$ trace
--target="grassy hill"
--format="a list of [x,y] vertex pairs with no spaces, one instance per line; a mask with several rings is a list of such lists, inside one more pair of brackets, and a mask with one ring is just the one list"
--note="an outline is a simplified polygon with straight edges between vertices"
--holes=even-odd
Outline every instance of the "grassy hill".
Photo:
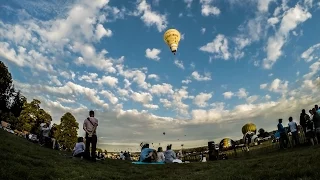
[[209,179],[221,179],[225,180],[232,179],[250,179],[254,180],[261,179],[320,179],[320,173],[319,169],[320,165],[320,147],[305,147],[297,149],[269,153],[262,156],[250,156],[229,160],[204,163],[177,164],[163,165],[133,165],[129,162],[117,160],[111,160],[99,161],[95,163],[77,159],[70,158],[70,153],[66,156],[65,152],[51,150],[39,146],[19,137],[0,130],[0,137],[1,141],[0,150],[0,179],[6,180],[31,179],[92,179],[138,179],[142,180],[165,179],[169,180],[186,179],[204,180]]

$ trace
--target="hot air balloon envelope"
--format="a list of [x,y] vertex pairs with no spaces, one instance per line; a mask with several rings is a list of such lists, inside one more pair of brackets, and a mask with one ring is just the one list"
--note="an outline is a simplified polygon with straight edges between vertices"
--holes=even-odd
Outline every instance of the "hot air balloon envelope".
[[165,42],[169,47],[172,53],[175,54],[177,51],[181,37],[181,35],[179,31],[175,29],[168,29],[164,34],[164,40]]
[[221,140],[219,145],[219,149],[223,151],[231,150],[235,148],[235,143],[232,139],[228,138],[225,138]]
[[249,124],[245,124],[242,128],[242,133],[245,134],[250,131],[250,132],[254,132],[252,133],[256,134],[257,129],[255,124],[251,123],[247,123]]

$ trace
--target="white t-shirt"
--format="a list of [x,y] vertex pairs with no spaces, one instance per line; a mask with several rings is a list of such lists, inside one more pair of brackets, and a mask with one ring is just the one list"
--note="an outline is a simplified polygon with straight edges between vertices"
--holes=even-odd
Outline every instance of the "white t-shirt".
[[74,156],[85,151],[85,144],[83,142],[79,142],[78,144],[77,142],[74,148],[74,155],[73,153]]
[[45,137],[49,137],[50,129],[49,127],[45,128],[46,127],[43,127],[41,128],[43,132],[42,133],[43,136]]
[[165,157],[163,152],[157,152],[157,162],[164,162],[165,161]]
[[296,132],[297,130],[297,126],[295,122],[293,121],[292,121],[288,123],[288,125],[290,129],[291,132]]

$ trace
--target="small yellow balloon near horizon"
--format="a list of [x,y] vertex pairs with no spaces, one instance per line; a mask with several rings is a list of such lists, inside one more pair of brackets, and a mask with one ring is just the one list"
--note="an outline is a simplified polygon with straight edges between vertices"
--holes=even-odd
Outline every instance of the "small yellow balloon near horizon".
[[164,40],[165,42],[169,47],[174,56],[177,51],[181,37],[181,35],[179,31],[175,29],[168,29],[164,34]]

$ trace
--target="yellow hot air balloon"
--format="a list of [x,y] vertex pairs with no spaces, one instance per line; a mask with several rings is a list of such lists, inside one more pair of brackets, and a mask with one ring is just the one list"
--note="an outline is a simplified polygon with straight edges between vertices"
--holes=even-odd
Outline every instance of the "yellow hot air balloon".
[[255,124],[251,123],[249,123],[245,124],[242,128],[242,133],[245,134],[250,131],[255,133],[253,134],[256,134],[257,129]]
[[219,149],[223,151],[231,150],[235,148],[235,143],[232,139],[228,138],[225,138],[221,140],[219,145]]
[[165,42],[169,47],[174,56],[177,51],[180,40],[181,39],[181,35],[179,31],[175,29],[168,29],[164,34],[164,40]]

